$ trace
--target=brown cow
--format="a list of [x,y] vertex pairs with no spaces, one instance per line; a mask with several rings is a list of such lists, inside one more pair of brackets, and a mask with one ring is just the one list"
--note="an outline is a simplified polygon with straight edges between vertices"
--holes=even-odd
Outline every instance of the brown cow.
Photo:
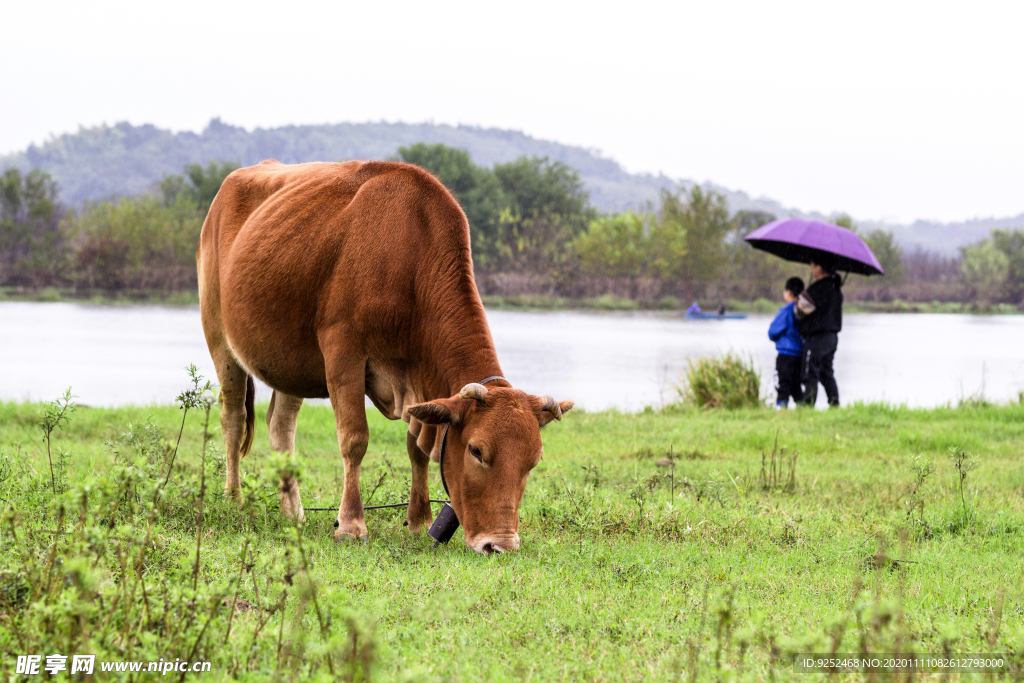
[[[227,493],[240,495],[239,463],[253,443],[254,419],[254,375],[274,389],[267,416],[272,450],[293,453],[297,415],[304,398],[331,398],[346,476],[334,539],[367,537],[359,486],[360,465],[369,441],[364,395],[388,418],[409,421],[407,449],[413,467],[407,518],[413,532],[432,522],[427,479],[428,459],[439,459],[441,425],[449,425],[443,470],[454,508],[464,528],[466,543],[477,553],[518,549],[518,509],[529,473],[543,454],[539,428],[571,409],[572,402],[525,394],[501,378],[481,387],[479,381],[502,374],[473,276],[468,223],[456,201],[434,177],[414,166],[399,163],[361,162],[286,165],[272,160],[233,172],[223,183],[204,224],[197,254],[202,323],[221,386],[221,421],[227,455]],[[287,476],[281,483],[281,511],[303,518],[297,482]]]

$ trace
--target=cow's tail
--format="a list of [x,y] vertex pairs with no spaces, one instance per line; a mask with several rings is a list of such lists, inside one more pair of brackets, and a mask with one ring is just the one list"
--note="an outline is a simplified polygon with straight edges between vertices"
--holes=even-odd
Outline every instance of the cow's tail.
[[246,379],[245,406],[245,433],[240,448],[240,457],[244,458],[251,448],[254,439],[255,429],[255,410],[254,406],[255,396],[255,389],[253,377],[247,374]]

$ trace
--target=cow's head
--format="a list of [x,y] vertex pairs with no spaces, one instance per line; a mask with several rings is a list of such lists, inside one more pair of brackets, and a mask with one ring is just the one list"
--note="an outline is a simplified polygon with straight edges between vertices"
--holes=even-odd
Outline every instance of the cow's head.
[[558,402],[547,396],[534,396],[512,388],[495,387],[489,389],[480,384],[468,384],[457,396],[416,405],[409,409],[410,414],[425,424],[449,426],[443,463],[444,475],[453,507],[463,528],[467,545],[478,553],[514,551],[519,547],[519,507],[530,472],[540,460],[543,450],[539,429],[573,408],[573,400]]

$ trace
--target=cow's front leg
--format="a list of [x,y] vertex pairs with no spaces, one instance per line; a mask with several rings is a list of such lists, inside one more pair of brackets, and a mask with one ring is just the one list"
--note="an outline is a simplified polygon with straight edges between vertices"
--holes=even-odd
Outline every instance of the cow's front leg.
[[[407,514],[407,522],[410,532],[415,533],[419,532],[424,525],[429,526],[432,522],[432,513],[429,500],[428,471],[429,461],[429,455],[421,450],[417,443],[417,437],[411,424],[410,430],[407,434],[407,448],[412,470],[412,481],[409,504]],[[429,428],[419,424],[420,428]]]
[[[290,456],[294,453],[296,424],[299,411],[302,405],[303,399],[274,390],[267,414],[267,422],[269,430],[271,449],[276,452],[286,453]],[[298,482],[290,475],[285,473],[280,480],[280,509],[282,514],[299,521],[304,520],[304,512],[301,502]]]
[[334,367],[328,367],[328,389],[335,414],[340,451],[343,460],[345,477],[341,503],[339,508],[334,535],[336,542],[347,538],[366,539],[367,535],[360,489],[360,466],[368,445],[369,435],[364,404],[365,370],[365,360],[358,363],[340,367],[335,362]]

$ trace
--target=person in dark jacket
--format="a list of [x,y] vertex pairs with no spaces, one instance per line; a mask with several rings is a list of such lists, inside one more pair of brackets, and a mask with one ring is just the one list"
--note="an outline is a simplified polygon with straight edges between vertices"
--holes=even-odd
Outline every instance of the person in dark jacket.
[[812,282],[800,296],[796,306],[799,330],[803,339],[802,374],[804,385],[804,405],[812,406],[816,403],[818,382],[823,386],[830,407],[839,407],[839,391],[834,377],[833,362],[838,343],[838,333],[842,328],[842,313],[843,295],[841,290],[842,280],[835,270],[835,262],[827,257],[821,257],[821,263],[811,261]]
[[797,325],[795,306],[798,298],[804,289],[804,282],[799,277],[793,277],[786,281],[783,295],[787,305],[780,308],[769,328],[768,334],[771,341],[775,342],[778,354],[776,362],[777,386],[777,409],[787,408],[791,396],[796,404],[800,404],[803,398],[803,391],[801,385],[801,366],[803,343]]

